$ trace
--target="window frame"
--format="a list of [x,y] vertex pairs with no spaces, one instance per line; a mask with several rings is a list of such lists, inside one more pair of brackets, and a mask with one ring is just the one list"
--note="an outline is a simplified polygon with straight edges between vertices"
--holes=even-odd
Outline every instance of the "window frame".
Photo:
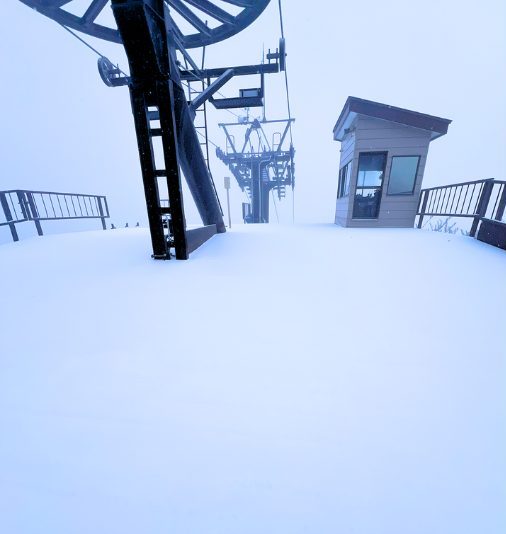
[[[387,196],[393,196],[391,197],[402,196],[413,196],[415,192],[420,166],[422,156],[419,154],[414,154],[410,155],[391,155],[390,167],[387,186],[386,191]],[[413,183],[413,187],[411,192],[399,193],[390,193],[389,191],[393,166],[393,162],[395,158],[412,158],[414,157],[418,158],[417,166],[416,167],[415,178]]]
[[[389,152],[386,150],[377,150],[373,151],[359,151],[358,155],[357,170],[357,177],[354,190],[352,210],[352,220],[378,220],[380,216],[381,204],[383,196],[386,174],[389,158]],[[384,155],[383,176],[380,186],[359,186],[360,161],[362,155]],[[376,217],[363,217],[355,216],[355,209],[356,195],[358,189],[364,189],[379,190],[380,191]]]
[[[352,166],[353,160],[349,160],[347,164],[340,168],[339,173],[338,182],[337,197],[338,199],[350,197],[351,182],[351,178]],[[346,178],[348,174],[348,185],[347,192],[345,192]]]

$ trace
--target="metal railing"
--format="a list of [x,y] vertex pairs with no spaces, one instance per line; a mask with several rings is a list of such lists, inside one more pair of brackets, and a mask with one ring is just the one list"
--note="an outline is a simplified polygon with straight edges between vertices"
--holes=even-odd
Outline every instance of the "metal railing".
[[19,238],[16,228],[16,224],[33,220],[39,236],[43,235],[41,221],[84,219],[101,219],[103,230],[107,229],[105,219],[110,217],[106,196],[40,191],[16,190],[0,191],[0,226],[9,226],[13,240],[18,242]]
[[435,187],[422,190],[417,211],[418,219],[418,228],[422,227],[424,217],[460,217],[473,219],[469,235],[475,237],[480,222],[484,219],[503,221],[506,205],[506,181],[487,179]]

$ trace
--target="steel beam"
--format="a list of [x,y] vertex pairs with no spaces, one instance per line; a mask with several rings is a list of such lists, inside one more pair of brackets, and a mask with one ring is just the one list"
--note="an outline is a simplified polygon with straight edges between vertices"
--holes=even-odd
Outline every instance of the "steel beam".
[[225,233],[226,229],[217,195],[206,163],[185,95],[183,89],[174,84],[175,98],[175,112],[179,149],[179,162],[189,188],[204,225],[210,225],[215,224],[219,233]]
[[194,112],[208,100],[234,76],[234,69],[228,69],[193,100],[191,104],[191,110]]
[[266,63],[266,64],[243,66],[227,67],[220,68],[204,69],[198,72],[191,70],[181,70],[181,79],[186,80],[199,80],[207,78],[217,78],[224,74],[227,70],[232,69],[234,70],[234,76],[242,76],[259,74],[278,73],[279,71],[279,65],[276,63]]
[[199,228],[187,230],[186,233],[188,245],[188,249],[189,253],[193,252],[217,233],[216,225],[210,225]]

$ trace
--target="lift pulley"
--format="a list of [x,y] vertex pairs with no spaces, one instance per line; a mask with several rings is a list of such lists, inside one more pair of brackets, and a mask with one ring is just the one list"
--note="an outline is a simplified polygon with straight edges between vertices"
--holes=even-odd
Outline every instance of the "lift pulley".
[[109,59],[104,56],[100,56],[97,61],[98,69],[101,78],[105,85],[109,87],[116,87],[126,85],[128,85],[130,78],[123,73],[119,67],[114,65]]

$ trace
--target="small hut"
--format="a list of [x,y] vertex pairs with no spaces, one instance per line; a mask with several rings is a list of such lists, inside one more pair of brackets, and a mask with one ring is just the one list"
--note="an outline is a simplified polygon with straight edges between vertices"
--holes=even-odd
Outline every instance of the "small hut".
[[413,227],[430,142],[447,133],[450,120],[349,96],[334,129],[334,140],[341,142],[341,154],[336,206],[335,223],[347,227]]

